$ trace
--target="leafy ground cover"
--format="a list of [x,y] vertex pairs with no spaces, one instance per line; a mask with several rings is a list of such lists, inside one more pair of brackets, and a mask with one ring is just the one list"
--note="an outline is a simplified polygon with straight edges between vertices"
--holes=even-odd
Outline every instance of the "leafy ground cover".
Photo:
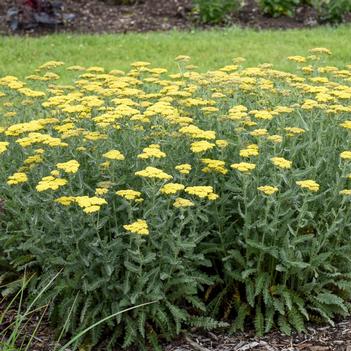
[[[87,347],[104,344],[104,349],[115,345],[160,348],[158,341],[173,339],[183,328],[224,329],[231,333],[252,326],[259,336],[277,327],[288,336],[293,330],[304,331],[306,321],[334,323],[335,317],[348,315],[351,291],[350,260],[350,147],[349,143],[351,86],[351,65],[341,63],[338,68],[329,62],[336,54],[327,49],[318,47],[299,55],[279,56],[293,72],[277,69],[268,62],[251,67],[240,55],[221,68],[199,73],[188,56],[180,55],[175,60],[179,72],[173,73],[144,61],[132,62],[127,71],[96,66],[85,66],[59,61],[49,61],[21,78],[11,75],[1,76],[1,190],[0,245],[2,264],[18,274],[30,271],[34,276],[29,287],[32,296],[40,295],[58,329],[64,334],[75,335],[106,317],[106,323],[98,325],[80,340]],[[150,304],[111,318],[116,312],[145,303]],[[56,283],[50,288],[46,287],[54,278]]]

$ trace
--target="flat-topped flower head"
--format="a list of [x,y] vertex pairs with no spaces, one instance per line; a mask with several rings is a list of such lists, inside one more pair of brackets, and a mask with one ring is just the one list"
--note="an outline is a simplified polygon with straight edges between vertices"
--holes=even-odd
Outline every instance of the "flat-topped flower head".
[[127,200],[140,202],[144,200],[141,197],[141,192],[131,189],[126,189],[124,190],[120,190],[116,192],[116,196],[117,195],[126,199]]
[[12,185],[14,185],[27,182],[28,181],[28,177],[27,177],[26,173],[20,172],[16,172],[18,173],[14,173],[13,175],[8,177],[7,184]]
[[174,207],[178,208],[182,208],[191,207],[195,205],[193,202],[187,199],[182,198],[178,197],[173,204]]
[[292,166],[292,161],[286,160],[285,158],[281,157],[273,157],[272,159],[271,157],[271,162],[276,166],[279,168],[284,169],[290,169]]
[[317,192],[319,189],[320,185],[313,180],[303,180],[301,181],[296,181],[296,184],[301,187],[301,188],[306,189],[312,192]]
[[136,156],[141,159],[156,158],[162,158],[166,157],[166,154],[160,150],[160,145],[158,144],[152,144],[145,148],[144,148],[142,153]]
[[183,174],[189,174],[192,168],[193,167],[189,164],[181,164],[176,166],[175,165],[175,169],[180,173]]
[[111,150],[107,152],[102,156],[108,159],[115,160],[124,160],[125,158],[123,154],[120,151],[116,150]]
[[341,153],[340,152],[340,156],[342,159],[349,160],[351,159],[351,151],[345,151]]
[[204,158],[200,160],[207,166],[202,169],[202,171],[205,173],[209,173],[214,172],[224,174],[225,174],[229,171],[225,168],[225,162],[221,160],[216,160]]
[[331,50],[326,48],[320,47],[315,47],[317,48],[313,48],[309,50],[311,53],[318,54],[323,54],[330,55],[332,54]]
[[279,189],[277,187],[271,186],[265,185],[267,186],[261,186],[257,188],[258,190],[267,195],[272,195],[278,191]]
[[57,163],[56,166],[58,169],[62,169],[63,170],[67,173],[75,173],[78,171],[80,164],[75,160],[71,160],[64,163]]
[[204,152],[211,149],[215,147],[215,144],[213,143],[211,143],[205,140],[200,140],[202,141],[193,142],[191,145],[191,151],[195,153],[199,153]]
[[53,176],[46,176],[48,177],[44,177],[41,179],[36,187],[36,189],[38,192],[42,192],[48,190],[57,190],[61,187],[67,184],[69,182],[65,179],[61,178],[57,178]]
[[148,178],[152,178],[168,180],[173,178],[173,177],[162,170],[155,167],[148,166],[143,170],[135,172],[135,175],[142,177]]
[[9,142],[0,142],[0,154],[6,151],[9,145]]
[[243,173],[249,173],[256,168],[256,165],[252,163],[245,162],[241,162],[239,163],[235,163],[231,165],[231,169],[232,168],[239,171]]
[[139,219],[131,224],[125,225],[122,227],[129,232],[136,234],[143,235],[148,235],[149,233],[148,225],[146,221],[141,219]]
[[161,193],[164,194],[170,195],[175,194],[180,191],[184,189],[186,187],[182,184],[176,183],[167,183],[169,184],[165,184],[160,190]]
[[210,200],[216,200],[218,197],[218,195],[214,193],[213,187],[211,186],[191,186],[185,188],[185,192],[191,195],[194,195],[202,199],[204,198],[208,198]]

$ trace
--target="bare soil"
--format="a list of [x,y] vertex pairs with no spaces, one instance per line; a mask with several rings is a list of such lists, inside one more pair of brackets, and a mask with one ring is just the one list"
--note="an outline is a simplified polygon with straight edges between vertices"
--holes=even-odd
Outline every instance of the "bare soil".
[[[131,6],[121,5],[111,5],[108,1],[94,0],[62,0],[65,6],[65,12],[75,14],[76,18],[73,22],[54,28],[41,28],[31,31],[21,32],[16,34],[46,34],[54,32],[101,33],[121,33],[132,32],[165,31],[173,29],[188,30],[195,28],[209,28],[210,26],[200,25],[196,15],[193,10],[191,0],[143,0]],[[258,29],[282,29],[312,27],[319,25],[316,12],[308,6],[299,7],[293,17],[282,16],[275,18],[263,15],[258,8],[255,0],[247,0],[240,12],[228,16],[223,26],[229,26],[233,25]],[[11,35],[6,22],[6,10],[13,5],[16,0],[0,0],[0,34]],[[351,14],[345,17],[345,22],[351,22]]]

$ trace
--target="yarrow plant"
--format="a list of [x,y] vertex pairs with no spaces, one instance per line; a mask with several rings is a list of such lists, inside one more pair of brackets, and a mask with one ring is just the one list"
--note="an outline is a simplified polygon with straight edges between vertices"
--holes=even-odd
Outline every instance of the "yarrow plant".
[[[145,61],[132,62],[129,72],[117,70],[107,72],[101,67],[66,66],[63,62],[49,61],[23,80],[12,76],[0,77],[0,159],[1,226],[0,251],[3,259],[17,272],[28,270],[35,273],[31,286],[33,294],[60,270],[54,285],[43,294],[43,303],[50,303],[50,317],[68,335],[79,335],[88,328],[89,332],[78,342],[94,347],[101,344],[108,349],[116,346],[160,349],[159,342],[174,337],[187,327],[205,328],[230,327],[230,331],[244,329],[247,320],[253,320],[257,333],[262,334],[277,326],[285,333],[304,330],[306,321],[333,321],[335,316],[348,314],[351,291],[350,235],[351,167],[350,135],[351,65],[339,68],[329,66],[324,62],[331,53],[327,48],[315,48],[305,56],[289,56],[297,66],[295,74],[279,71],[268,64],[246,68],[244,58],[235,58],[232,64],[204,74],[189,65],[190,57],[183,54],[176,58],[181,72],[174,75]],[[71,84],[60,84],[61,70],[76,72]]]

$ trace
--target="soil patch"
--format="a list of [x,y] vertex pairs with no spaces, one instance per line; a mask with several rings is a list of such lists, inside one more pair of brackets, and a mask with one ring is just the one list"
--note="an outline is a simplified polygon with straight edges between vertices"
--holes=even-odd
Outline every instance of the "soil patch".
[[[40,28],[30,31],[22,32],[17,34],[46,34],[56,32],[97,33],[121,33],[132,32],[165,31],[173,29],[188,30],[195,28],[208,28],[212,26],[204,26],[199,24],[193,11],[191,0],[145,0],[132,6],[120,5],[112,5],[107,2],[96,0],[64,0],[65,12],[76,14],[76,19],[71,23],[53,28]],[[247,0],[245,5],[239,13],[228,16],[225,26],[237,25],[243,27],[249,27],[257,29],[285,29],[319,26],[316,12],[308,6],[303,6],[297,9],[296,14],[292,17],[283,16],[275,18],[263,15],[258,8],[255,0]],[[6,23],[6,10],[13,5],[14,0],[2,0],[0,4],[0,34],[12,34],[9,30]],[[345,17],[345,22],[351,22],[351,15]]]

